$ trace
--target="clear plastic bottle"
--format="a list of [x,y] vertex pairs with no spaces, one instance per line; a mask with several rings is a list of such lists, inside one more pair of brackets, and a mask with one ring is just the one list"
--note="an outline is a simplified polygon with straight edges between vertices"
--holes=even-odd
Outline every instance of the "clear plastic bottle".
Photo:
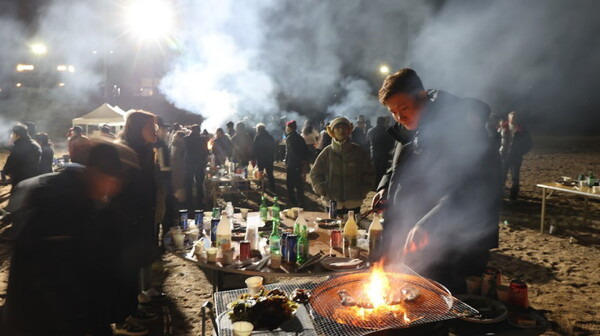
[[217,235],[216,233],[217,246],[224,250],[231,249],[231,239],[232,237],[231,222],[227,215],[225,211],[222,211],[219,223],[217,227]]
[[349,256],[351,246],[352,247],[356,247],[357,245],[358,227],[354,217],[354,211],[348,211],[348,219],[344,226],[343,232],[344,240],[344,254]]

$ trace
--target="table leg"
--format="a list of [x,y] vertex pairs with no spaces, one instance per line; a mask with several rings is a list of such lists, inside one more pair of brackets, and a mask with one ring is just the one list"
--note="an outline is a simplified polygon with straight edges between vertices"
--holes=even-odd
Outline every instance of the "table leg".
[[541,213],[540,228],[540,232],[543,233],[544,231],[545,212],[546,200],[546,188],[542,188],[542,204]]
[[588,221],[588,196],[584,197],[584,209],[583,224],[586,225],[587,225]]
[[218,281],[219,281],[218,277],[218,273],[220,273],[216,270],[212,270],[213,279],[212,284],[213,290],[213,294],[216,293],[219,289]]

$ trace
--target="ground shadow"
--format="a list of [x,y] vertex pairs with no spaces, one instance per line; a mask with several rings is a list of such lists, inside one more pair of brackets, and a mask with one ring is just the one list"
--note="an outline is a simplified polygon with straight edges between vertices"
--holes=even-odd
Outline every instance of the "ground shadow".
[[520,279],[525,281],[528,283],[533,283],[540,284],[549,282],[555,278],[552,269],[541,265],[519,259],[519,258],[507,255],[494,251],[490,252],[490,253],[490,259],[489,263],[493,266],[499,268],[504,275],[511,279]]

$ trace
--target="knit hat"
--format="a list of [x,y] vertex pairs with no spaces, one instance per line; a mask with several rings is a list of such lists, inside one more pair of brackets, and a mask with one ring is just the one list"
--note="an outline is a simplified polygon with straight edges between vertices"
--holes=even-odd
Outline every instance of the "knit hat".
[[329,125],[329,126],[332,130],[336,126],[342,123],[344,123],[349,127],[351,128],[352,126],[351,122],[346,118],[344,117],[337,117],[331,121]]
[[297,128],[297,124],[295,120],[291,120],[286,123],[286,126],[292,128],[296,129]]

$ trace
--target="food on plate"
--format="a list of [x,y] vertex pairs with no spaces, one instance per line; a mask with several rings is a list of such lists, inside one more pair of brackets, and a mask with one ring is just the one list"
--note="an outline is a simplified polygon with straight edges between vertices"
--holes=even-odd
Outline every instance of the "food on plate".
[[357,304],[356,300],[351,296],[350,295],[346,290],[342,289],[343,290],[339,290],[337,293],[341,300],[341,304],[344,306],[356,306]]
[[242,294],[239,299],[231,303],[229,306],[231,310],[229,315],[232,322],[241,321],[247,321],[252,323],[256,329],[266,329],[273,330],[292,318],[298,306],[298,304],[287,298],[286,293],[279,289],[267,290],[263,289],[256,295]]
[[301,289],[297,288],[299,289],[295,289],[290,298],[293,301],[298,303],[303,304],[308,302],[310,298],[310,292],[305,289]]

